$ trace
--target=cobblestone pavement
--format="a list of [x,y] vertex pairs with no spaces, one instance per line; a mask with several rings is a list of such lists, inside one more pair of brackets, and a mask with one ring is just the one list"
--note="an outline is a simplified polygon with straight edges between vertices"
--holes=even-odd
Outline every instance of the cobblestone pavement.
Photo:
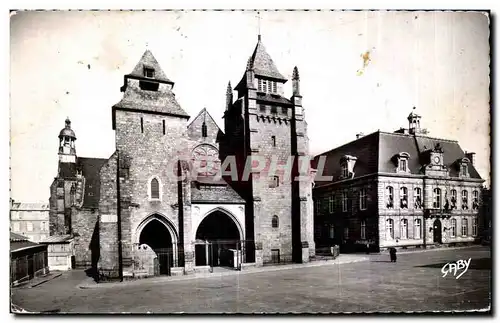
[[[32,311],[52,311],[84,313],[143,313],[147,312],[160,313],[295,313],[441,311],[484,309],[490,305],[491,269],[491,257],[489,247],[475,247],[466,249],[436,250],[417,253],[398,254],[398,263],[391,263],[387,254],[370,255],[366,261],[342,264],[327,264],[320,266],[258,272],[247,274],[205,277],[195,279],[164,281],[153,284],[128,284],[107,288],[81,289],[77,287],[85,278],[84,271],[74,271],[32,289],[12,289],[12,303]],[[468,271],[458,279],[452,276],[442,277],[441,269],[447,262],[472,258]]]

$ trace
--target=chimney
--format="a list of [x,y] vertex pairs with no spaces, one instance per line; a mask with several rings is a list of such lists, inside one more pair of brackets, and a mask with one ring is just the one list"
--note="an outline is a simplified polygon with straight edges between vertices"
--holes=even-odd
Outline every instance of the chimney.
[[358,139],[364,136],[364,133],[361,132],[356,134],[356,139]]
[[475,165],[475,152],[469,152],[465,151],[465,157],[468,158],[473,166]]

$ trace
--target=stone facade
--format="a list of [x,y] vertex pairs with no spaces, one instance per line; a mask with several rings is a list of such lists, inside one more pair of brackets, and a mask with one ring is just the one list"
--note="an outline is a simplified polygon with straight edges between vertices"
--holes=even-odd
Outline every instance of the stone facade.
[[[333,176],[332,181],[317,181],[314,191],[315,205],[315,238],[322,248],[337,244],[344,250],[365,250],[367,245],[374,250],[391,247],[428,246],[439,244],[471,243],[477,240],[483,229],[479,219],[480,199],[483,181],[475,169],[470,153],[464,153],[456,141],[429,137],[410,123],[409,131],[398,130],[394,133],[376,132],[323,154],[326,160],[323,176]],[[416,116],[412,112],[409,121]],[[349,165],[347,160],[353,160],[353,164]]]
[[[230,84],[226,96],[225,135],[205,108],[188,124],[189,115],[180,107],[173,92],[174,82],[169,80],[150,51],[146,51],[132,72],[125,76],[122,88],[123,98],[112,107],[112,123],[115,134],[116,150],[108,160],[76,157],[75,138],[68,119],[60,135],[59,173],[51,187],[51,235],[72,234],[77,266],[92,266],[102,274],[112,278],[157,274],[164,271],[167,262],[170,274],[193,273],[196,262],[195,246],[204,242],[197,239],[199,231],[206,228],[215,214],[227,217],[235,226],[237,232],[222,232],[220,241],[215,238],[213,246],[237,249],[238,257],[245,262],[260,265],[267,262],[306,262],[314,255],[312,197],[309,161],[306,168],[294,167],[294,175],[305,175],[305,180],[295,184],[282,177],[276,180],[268,175],[268,168],[253,170],[250,181],[216,176],[227,156],[233,156],[238,163],[253,155],[262,156],[268,164],[274,157],[281,165],[290,157],[308,156],[307,128],[301,103],[298,72],[294,70],[294,96],[289,100],[283,97],[283,84],[287,81],[277,70],[262,44],[260,38],[244,77],[249,83],[236,88],[240,97],[234,102]],[[237,107],[244,107],[238,119]],[[208,247],[204,246],[207,255],[203,256],[208,263]],[[225,236],[238,237],[223,242]],[[238,176],[242,175],[243,167],[238,167]],[[238,123],[229,123],[234,116]]]

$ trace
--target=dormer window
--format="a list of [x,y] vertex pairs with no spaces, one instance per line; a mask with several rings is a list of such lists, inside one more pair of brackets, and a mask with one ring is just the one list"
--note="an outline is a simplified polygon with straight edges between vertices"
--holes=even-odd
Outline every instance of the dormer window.
[[345,163],[341,165],[342,171],[342,176],[343,178],[347,178],[349,176],[348,167],[347,163]]
[[354,177],[354,166],[357,159],[356,157],[346,155],[341,158],[340,162],[341,170],[341,177],[342,179],[346,179]]
[[277,82],[275,81],[268,80],[259,78],[258,81],[258,92],[267,93],[273,93],[273,94],[277,93]]
[[155,72],[153,68],[144,67],[143,71],[144,77],[149,78],[154,78],[155,76]]
[[395,161],[397,166],[397,172],[401,172],[405,173],[409,172],[408,161],[410,157],[410,156],[408,153],[404,152],[400,152],[400,153],[396,155],[393,157],[393,161]]
[[459,177],[469,177],[468,169],[468,165],[470,162],[470,160],[468,158],[464,157],[465,158],[458,159],[457,162],[459,170]]

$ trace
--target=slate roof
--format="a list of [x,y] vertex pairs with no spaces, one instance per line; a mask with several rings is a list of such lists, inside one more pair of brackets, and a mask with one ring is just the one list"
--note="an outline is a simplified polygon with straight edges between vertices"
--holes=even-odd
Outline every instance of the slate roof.
[[217,183],[210,181],[205,181],[201,178],[197,181],[193,181],[191,184],[191,203],[204,202],[210,202],[224,204],[244,204],[245,202],[243,198],[230,186],[222,179]]
[[25,241],[29,241],[30,240],[26,237],[16,233],[10,232],[10,241],[13,242]]
[[[410,155],[408,166],[411,174],[417,175],[422,174],[422,167],[428,162],[423,157],[426,151],[434,148],[438,142],[443,149],[443,161],[450,171],[450,177],[458,177],[459,169],[456,165],[457,160],[465,157],[465,153],[461,148],[457,141],[430,137],[419,135],[392,133],[377,131],[341,146],[326,152],[315,157],[314,165],[317,165],[319,156],[326,156],[326,161],[322,174],[325,176],[333,176],[333,182],[340,181],[341,169],[340,160],[343,156],[348,155],[353,156],[357,158],[353,170],[355,179],[364,175],[383,172],[384,173],[395,173],[396,169],[393,159],[394,156],[400,153],[405,152]],[[468,164],[470,178],[477,179],[481,179],[480,175],[472,164]],[[316,181],[316,187],[332,183],[326,182]]]
[[154,69],[154,78],[152,79],[159,81],[174,84],[166,75],[160,66],[158,62],[150,50],[146,50],[137,64],[133,70],[128,76],[136,77],[140,78],[144,78],[144,67]]
[[[175,94],[170,90],[162,90],[154,91],[142,90],[136,86],[125,86],[123,98],[118,103],[113,106],[113,111],[117,108],[124,110],[136,111],[139,110],[173,115],[188,118],[190,117],[181,107],[175,98]],[[151,80],[159,82],[175,84],[168,79],[151,52],[147,49],[141,59],[134,69],[132,73],[125,76],[145,80]],[[145,78],[143,72],[143,67],[147,67],[155,69],[155,74],[153,79]]]
[[17,202],[13,202],[11,206],[11,210],[16,210],[16,211],[20,210],[39,211],[47,211],[51,208],[50,207],[48,203],[33,203]]
[[279,95],[275,95],[267,93],[257,92],[257,100],[262,100],[268,102],[272,102],[282,104],[290,105],[293,103],[289,100]]
[[59,176],[66,179],[69,178],[74,178],[76,175],[76,165],[73,163],[60,163],[59,166]]
[[101,168],[109,159],[95,158],[89,158],[79,157],[77,163],[78,163],[78,167],[82,172],[82,174],[85,178],[85,188],[84,192],[85,194],[83,203],[82,207],[91,208],[97,208],[99,203],[100,193],[100,178],[99,173]]
[[56,236],[51,236],[47,237],[39,243],[47,244],[54,243],[56,243],[69,242],[72,238],[72,236],[70,235],[54,235]]
[[10,251],[11,253],[20,251],[26,249],[38,247],[41,245],[30,241],[25,237],[15,233],[10,232]]
[[278,70],[274,62],[271,57],[267,52],[263,44],[259,35],[258,41],[250,60],[251,65],[252,64],[255,74],[256,75],[267,77],[284,81],[288,81]]

